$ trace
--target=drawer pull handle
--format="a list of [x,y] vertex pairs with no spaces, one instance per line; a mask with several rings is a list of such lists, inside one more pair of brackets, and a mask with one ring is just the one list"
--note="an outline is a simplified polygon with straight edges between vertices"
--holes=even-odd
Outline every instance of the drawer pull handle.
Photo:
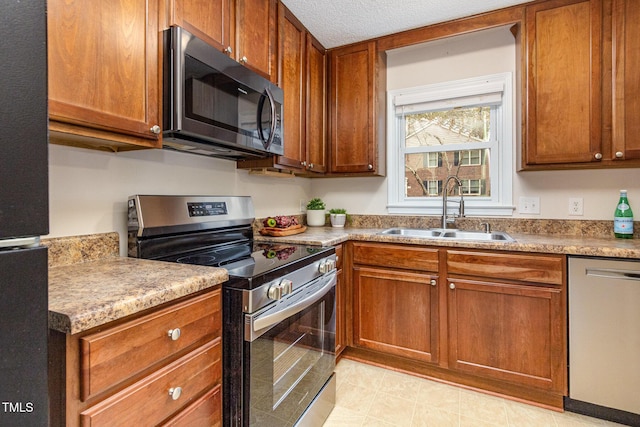
[[176,400],[180,398],[182,392],[182,388],[180,387],[173,387],[169,389],[169,395],[171,396],[172,400]]
[[432,286],[436,286],[437,285],[437,281],[435,279],[431,279],[430,281],[430,285]]
[[449,286],[451,290],[452,288],[452,290],[456,288],[454,287],[456,287],[454,283],[450,283]]
[[171,339],[171,340],[175,341],[179,339],[181,335],[181,331],[179,328],[175,328],[168,331],[168,335]]

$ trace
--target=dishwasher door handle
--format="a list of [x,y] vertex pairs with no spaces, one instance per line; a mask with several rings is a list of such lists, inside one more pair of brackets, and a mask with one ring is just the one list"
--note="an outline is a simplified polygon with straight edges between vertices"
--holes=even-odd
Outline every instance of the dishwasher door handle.
[[586,268],[585,271],[587,276],[593,276],[613,279],[624,280],[633,280],[640,281],[640,271],[610,269],[590,268]]

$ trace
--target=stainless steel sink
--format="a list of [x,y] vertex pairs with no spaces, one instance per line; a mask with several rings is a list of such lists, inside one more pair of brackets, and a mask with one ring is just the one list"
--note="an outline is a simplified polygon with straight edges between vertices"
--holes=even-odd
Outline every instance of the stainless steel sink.
[[459,240],[484,241],[507,241],[511,242],[515,240],[511,236],[504,232],[491,232],[487,233],[478,231],[471,231],[451,230],[449,231],[444,231],[440,236],[441,238]]
[[399,228],[391,228],[380,232],[380,234],[389,235],[396,235],[410,237],[418,237],[433,238],[438,237],[442,234],[442,230],[438,229],[421,229]]
[[401,228],[391,228],[378,233],[384,235],[391,235],[409,237],[438,239],[447,240],[478,241],[511,242],[515,241],[511,236],[504,232],[492,232],[488,233],[477,231],[467,231],[452,229],[423,229]]

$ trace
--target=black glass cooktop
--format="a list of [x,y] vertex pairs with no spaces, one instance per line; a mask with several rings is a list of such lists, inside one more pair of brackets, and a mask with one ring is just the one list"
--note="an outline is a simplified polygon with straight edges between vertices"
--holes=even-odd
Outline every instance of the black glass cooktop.
[[163,258],[162,260],[181,263],[227,268],[230,277],[257,280],[262,277],[265,281],[275,274],[282,274],[282,270],[296,268],[301,265],[315,261],[318,257],[327,256],[333,252],[333,248],[314,246],[281,243],[259,242],[248,242],[237,244],[181,254]]

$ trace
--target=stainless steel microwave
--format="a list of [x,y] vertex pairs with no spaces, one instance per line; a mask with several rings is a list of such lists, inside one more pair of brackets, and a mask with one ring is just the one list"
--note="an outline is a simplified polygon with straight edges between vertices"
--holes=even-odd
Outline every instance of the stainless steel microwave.
[[164,32],[163,89],[163,146],[169,149],[235,160],[260,158],[283,154],[283,91],[268,80],[243,66],[212,46],[179,27],[172,27]]

